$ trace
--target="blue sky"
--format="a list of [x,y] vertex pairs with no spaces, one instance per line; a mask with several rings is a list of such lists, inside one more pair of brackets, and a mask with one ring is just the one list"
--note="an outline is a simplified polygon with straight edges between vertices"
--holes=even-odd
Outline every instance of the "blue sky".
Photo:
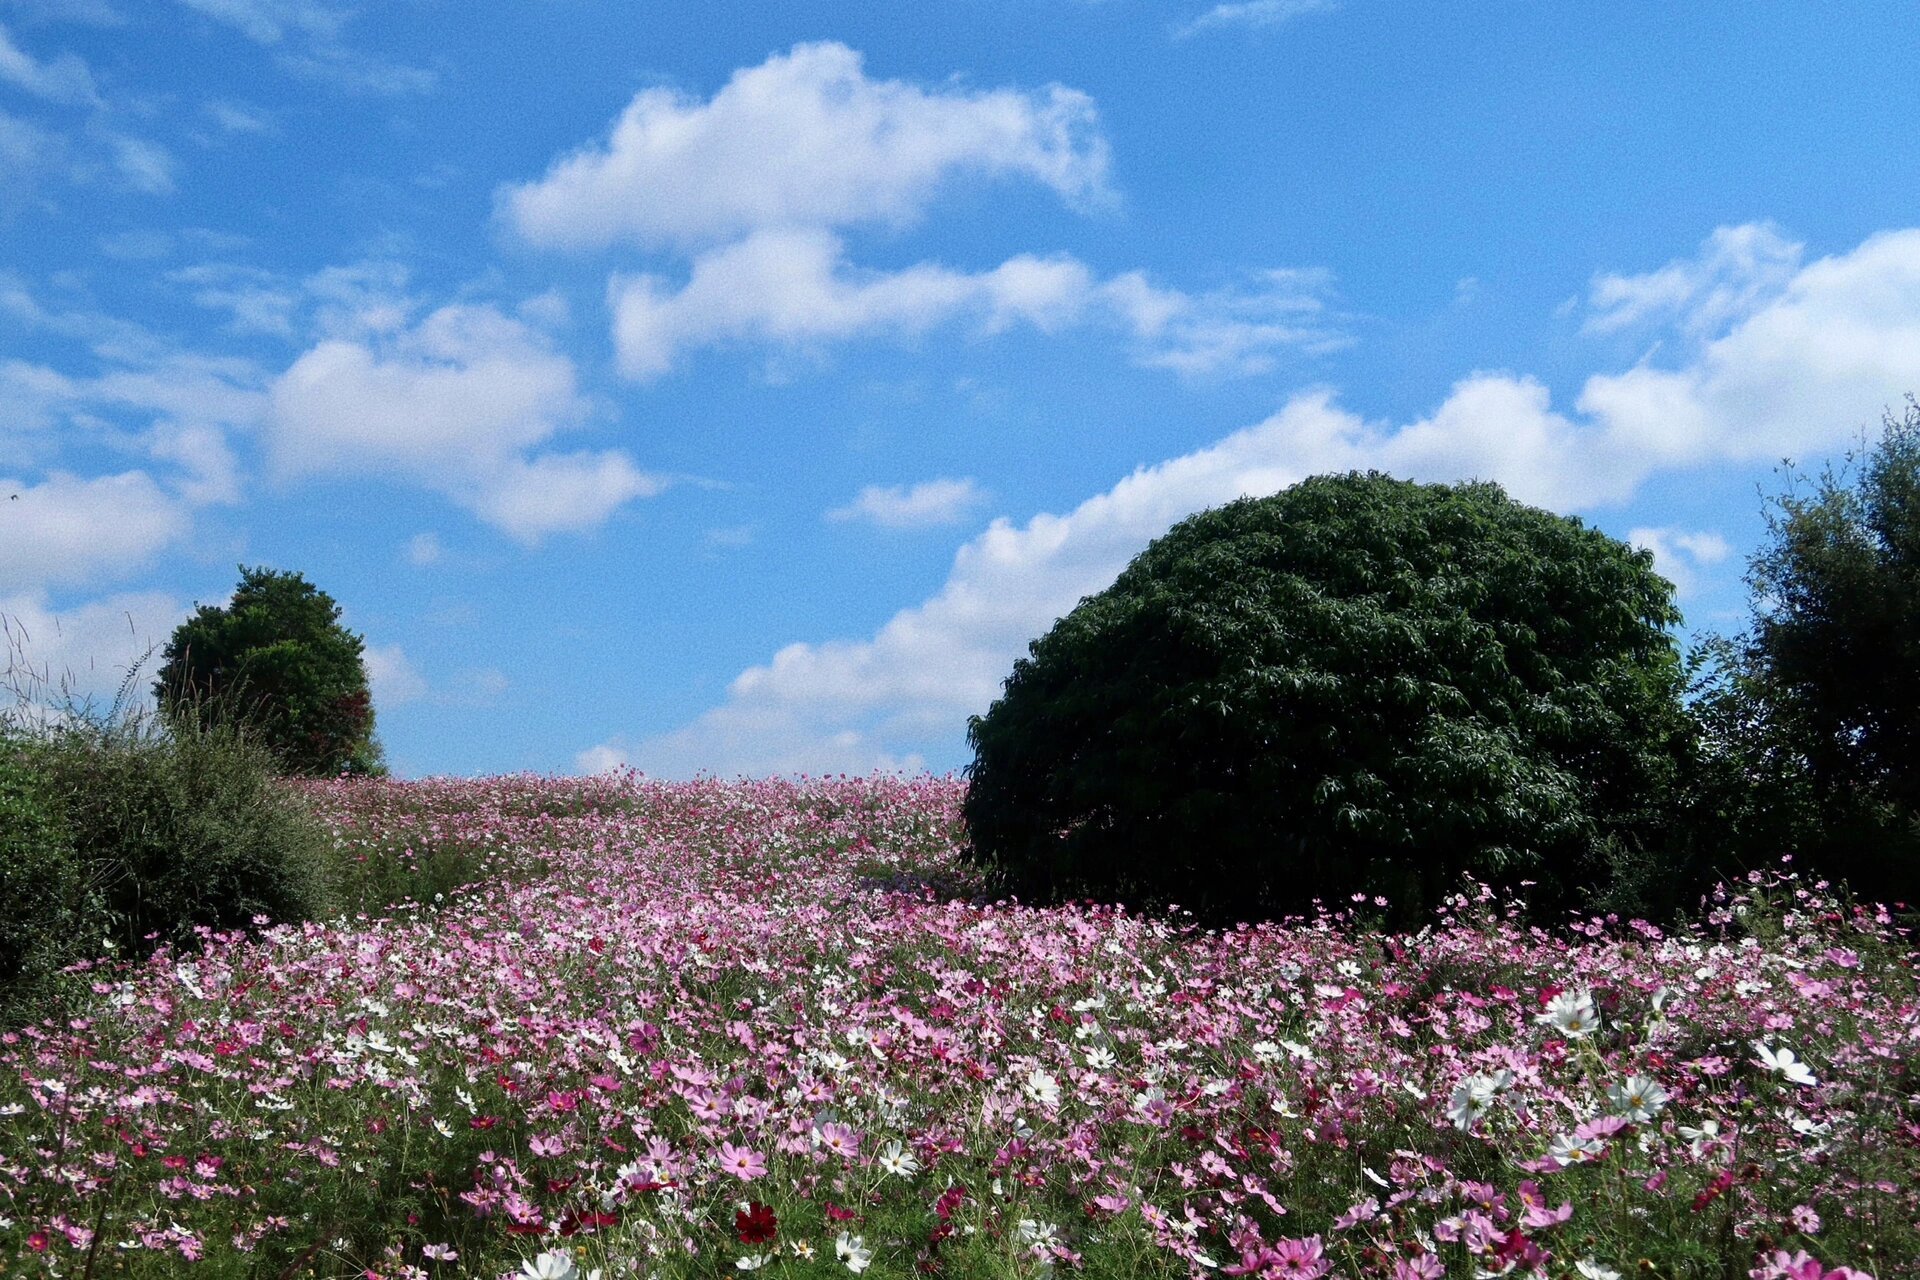
[[224,602],[241,562],[300,570],[338,599],[367,644],[383,741],[402,774],[593,770],[622,762],[664,776],[963,766],[965,728],[1030,640],[1183,514],[1319,472],[1368,466],[1427,481],[1479,477],[1653,549],[1695,629],[1735,628],[1775,462],[1836,456],[1920,382],[1920,85],[1910,73],[1920,21],[1909,4],[1750,5],[973,0],[882,6],[414,0],[0,0],[0,490],[0,607],[34,663],[97,689],[200,602]]

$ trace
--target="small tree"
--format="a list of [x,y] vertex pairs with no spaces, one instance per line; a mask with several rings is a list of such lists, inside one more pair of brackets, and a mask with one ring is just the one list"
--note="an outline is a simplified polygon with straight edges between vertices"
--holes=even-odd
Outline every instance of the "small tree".
[[205,728],[220,722],[244,722],[288,772],[311,775],[381,771],[381,762],[361,638],[341,626],[339,605],[298,573],[241,566],[241,580],[228,607],[202,606],[172,634],[155,685],[155,694],[168,716],[195,719]]
[[1176,901],[1207,920],[1249,919],[1306,909],[1315,897],[1339,905],[1351,892],[1388,893],[1406,917],[1459,887],[1464,873],[1509,885],[1538,880],[1562,902],[1609,875],[1609,849],[1653,844],[1690,738],[1678,696],[1683,673],[1667,626],[1679,618],[1649,556],[1572,520],[1512,502],[1495,484],[1421,485],[1358,473],[1314,478],[1270,498],[1241,500],[1187,519],[1145,550],[1107,590],[1084,600],[1017,662],[1000,699],[969,727],[975,755],[965,813],[975,855],[1032,899],[1094,897],[1152,907]]

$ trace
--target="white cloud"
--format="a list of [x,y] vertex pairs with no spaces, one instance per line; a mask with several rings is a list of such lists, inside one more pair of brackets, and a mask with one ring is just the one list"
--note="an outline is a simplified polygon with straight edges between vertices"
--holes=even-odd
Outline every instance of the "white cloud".
[[502,213],[524,238],[541,245],[584,250],[618,243],[699,245],[775,226],[905,225],[917,219],[945,181],[956,175],[1019,176],[1041,182],[1069,200],[1096,200],[1104,196],[1107,153],[1090,98],[1057,85],[1037,94],[1014,90],[924,89],[908,82],[868,78],[858,52],[832,42],[803,44],[735,74],[712,99],[702,102],[660,88],[643,91],[628,105],[606,141],[556,162],[542,180],[501,191]]
[[427,694],[427,683],[400,644],[383,646],[367,645],[363,650],[363,659],[377,710],[417,701]]
[[75,584],[128,576],[189,534],[191,517],[184,503],[167,493],[144,472],[132,471],[121,474],[84,479],[56,471],[38,485],[0,476],[0,592],[20,592],[50,585]]
[[1338,9],[1337,0],[1237,0],[1230,3],[1220,3],[1175,31],[1176,36],[1187,37],[1207,30],[1228,27],[1273,28],[1310,14]]
[[54,103],[91,106],[99,106],[100,100],[92,76],[85,63],[73,54],[63,54],[47,62],[37,61],[16,45],[5,26],[0,24],[0,81],[9,83],[29,94]]
[[851,503],[828,511],[827,519],[837,522],[861,521],[890,529],[917,529],[958,523],[987,497],[971,478],[942,478],[905,486],[865,486]]
[[1656,572],[1674,584],[1677,598],[1683,601],[1697,594],[1704,584],[1703,570],[1725,561],[1732,553],[1732,547],[1722,535],[1712,531],[1689,531],[1677,528],[1636,527],[1627,534],[1627,542],[1654,553]]
[[1643,466],[1684,466],[1716,461],[1769,461],[1820,448],[1878,421],[1883,411],[1920,385],[1920,228],[1878,233],[1850,252],[1809,262],[1722,331],[1701,334],[1682,362],[1666,369],[1644,364],[1624,373],[1589,378],[1576,405],[1603,429],[1611,449],[1640,458]]
[[398,473],[442,494],[518,539],[531,541],[550,531],[590,528],[630,499],[657,492],[662,485],[620,452],[528,455],[585,414],[572,363],[531,328],[487,305],[442,307],[411,328],[357,340],[329,339],[308,350],[273,384],[269,452],[280,475]]
[[1798,270],[1804,246],[1788,240],[1771,222],[1716,228],[1695,258],[1676,260],[1655,271],[1639,275],[1604,274],[1594,277],[1587,300],[1592,313],[1584,326],[1588,332],[1607,333],[1662,320],[1677,321],[1689,333],[1699,335],[1718,331],[1777,297]]
[[146,702],[161,648],[189,611],[182,602],[160,591],[117,594],[62,609],[52,607],[42,592],[23,592],[0,596],[0,669],[0,687],[44,701],[60,702],[64,694],[108,704],[139,663],[136,677],[128,691],[134,702]]
[[988,335],[1022,323],[1050,333],[1072,324],[1099,323],[1117,327],[1131,338],[1137,362],[1187,375],[1244,375],[1271,370],[1281,350],[1325,351],[1347,341],[1324,316],[1325,273],[1280,270],[1261,273],[1250,286],[1195,295],[1153,285],[1138,271],[1097,284],[1091,269],[1069,256],[1016,256],[987,271],[966,272],[927,262],[891,272],[862,271],[847,264],[840,237],[825,230],[785,228],[763,231],[696,257],[687,283],[675,291],[660,275],[616,276],[609,289],[619,367],[627,377],[647,381],[668,373],[686,351],[710,345],[749,342],[805,347],[869,336],[911,337],[963,318]]
[[1070,259],[1014,258],[989,271],[969,274],[926,263],[891,273],[858,272],[846,267],[839,238],[826,231],[784,229],[764,232],[697,258],[688,284],[673,293],[658,276],[615,277],[610,289],[616,347],[623,374],[645,380],[663,375],[687,348],[743,339],[804,345],[874,333],[914,335],[961,315],[970,315],[991,332],[1021,320],[1048,329],[1080,313],[1091,287],[1087,268]]

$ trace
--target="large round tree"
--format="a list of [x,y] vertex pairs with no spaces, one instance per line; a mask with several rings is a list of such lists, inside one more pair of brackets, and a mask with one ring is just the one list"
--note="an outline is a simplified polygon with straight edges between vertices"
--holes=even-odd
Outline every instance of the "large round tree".
[[1214,921],[1273,917],[1358,892],[1386,894],[1407,915],[1460,887],[1465,874],[1508,885],[1531,879],[1556,903],[1605,877],[1608,847],[1650,839],[1687,740],[1670,584],[1654,574],[1650,555],[1560,516],[1511,501],[1496,484],[1423,485],[1361,473],[1313,478],[1266,499],[1245,499],[1190,517],[1146,549],[1107,590],[1085,599],[1017,662],[1000,699],[969,725],[975,757],[965,812],[975,857],[1003,873],[1012,890],[1037,900],[1089,897],[1151,907],[1176,903]]
[[227,607],[201,605],[171,636],[155,686],[155,695],[168,715],[192,717],[207,725],[224,720],[243,721],[289,772],[312,775],[376,771],[381,767],[362,639],[341,625],[337,602],[298,573],[241,566],[241,580]]

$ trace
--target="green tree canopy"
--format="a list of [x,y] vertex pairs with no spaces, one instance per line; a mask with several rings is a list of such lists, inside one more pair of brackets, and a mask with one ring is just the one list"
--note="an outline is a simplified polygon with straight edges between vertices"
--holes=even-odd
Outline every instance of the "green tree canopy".
[[244,721],[289,772],[312,775],[381,768],[361,637],[343,628],[337,603],[298,573],[241,566],[241,581],[227,607],[201,605],[170,637],[154,692],[168,715],[194,717],[207,726],[223,720]]
[[1459,888],[1463,872],[1508,885],[1531,879],[1564,892],[1605,877],[1607,843],[1648,840],[1659,823],[1688,743],[1670,585],[1654,574],[1650,557],[1579,523],[1511,501],[1496,484],[1422,485],[1360,473],[1312,478],[1268,499],[1243,499],[1189,518],[1147,548],[1107,590],[1085,599],[1017,662],[1000,699],[969,725],[975,756],[965,813],[976,857],[1003,873],[1015,891],[1044,901],[1085,896],[1149,906],[1177,903],[1210,920],[1248,919],[1304,910],[1316,896],[1338,906],[1350,892],[1388,893],[1406,915]]
[[1920,899],[1920,407],[1910,399],[1902,416],[1887,415],[1880,440],[1805,486],[1797,484],[1771,502],[1768,540],[1751,563],[1754,623],[1739,651],[1735,706],[1743,709],[1748,764],[1783,769],[1807,788],[1813,819],[1799,831],[1801,847],[1822,870],[1843,877],[1862,893]]

